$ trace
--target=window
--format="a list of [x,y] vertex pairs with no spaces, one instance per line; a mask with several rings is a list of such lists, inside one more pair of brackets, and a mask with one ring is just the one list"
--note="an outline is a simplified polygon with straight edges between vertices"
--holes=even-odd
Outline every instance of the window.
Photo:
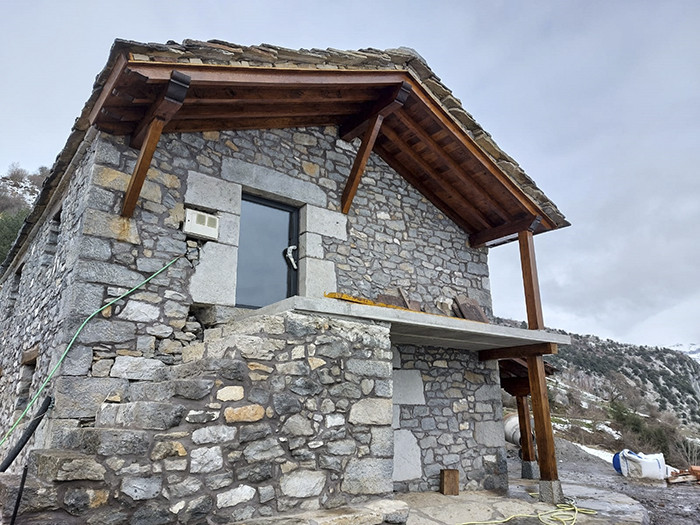
[[236,295],[236,302],[238,306],[254,308],[274,303],[297,293],[297,254],[299,227],[298,209],[255,196],[243,194],[241,210]]

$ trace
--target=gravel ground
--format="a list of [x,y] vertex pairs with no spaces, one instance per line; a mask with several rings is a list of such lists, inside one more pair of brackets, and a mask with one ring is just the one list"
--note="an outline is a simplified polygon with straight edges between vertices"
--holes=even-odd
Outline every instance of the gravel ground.
[[[556,438],[556,445],[558,460],[559,476],[562,481],[588,485],[622,493],[639,501],[649,512],[652,525],[698,525],[700,521],[700,485],[695,483],[687,483],[671,485],[658,481],[639,481],[623,477],[616,472],[610,464],[585,452],[577,446],[560,438]],[[520,462],[515,452],[509,455],[509,471],[511,477],[520,477]]]

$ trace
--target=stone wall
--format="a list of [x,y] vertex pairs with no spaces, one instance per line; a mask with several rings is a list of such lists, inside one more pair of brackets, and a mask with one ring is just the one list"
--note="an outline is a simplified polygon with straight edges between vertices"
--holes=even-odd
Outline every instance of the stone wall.
[[[61,376],[56,384],[57,403],[50,449],[32,451],[32,472],[40,479],[53,482],[51,502],[87,523],[147,523],[157,515],[166,524],[173,518],[186,523],[208,516],[210,523],[222,523],[296,509],[333,508],[391,493],[393,452],[391,355],[388,325],[288,313],[256,317],[207,331],[203,342],[194,342],[183,348],[183,363],[170,366],[157,359],[122,355],[104,359],[109,377],[101,380],[102,390],[97,398],[82,378]],[[95,426],[85,428],[67,419],[62,426],[57,419],[86,415],[97,405]],[[140,509],[151,509],[145,517]]]
[[401,345],[395,347],[393,360],[395,389],[393,426],[395,434],[394,488],[397,492],[438,490],[440,469],[458,469],[460,474],[460,486],[467,490],[484,489],[505,491],[508,487],[502,412],[501,393],[497,361],[480,362],[476,353],[462,350]]

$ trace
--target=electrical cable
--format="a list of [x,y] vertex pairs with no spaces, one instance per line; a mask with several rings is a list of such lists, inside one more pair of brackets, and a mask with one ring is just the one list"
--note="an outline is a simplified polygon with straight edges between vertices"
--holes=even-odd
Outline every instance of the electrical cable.
[[171,266],[185,255],[178,255],[161,269],[154,273],[146,279],[123,294],[106,304],[102,306],[85,319],[72,338],[56,364],[17,420],[6,433],[0,441],[0,447],[4,444],[37,400],[39,396],[60,366],[79,335],[88,322],[105,309],[122,299],[126,297],[152,280]]
[[570,498],[566,498],[567,502],[562,504],[557,504],[555,509],[534,514],[516,514],[502,520],[480,521],[473,521],[460,523],[459,525],[493,525],[505,523],[517,518],[535,518],[545,525],[576,525],[579,515],[595,515],[598,513],[594,510],[576,506],[576,501]]

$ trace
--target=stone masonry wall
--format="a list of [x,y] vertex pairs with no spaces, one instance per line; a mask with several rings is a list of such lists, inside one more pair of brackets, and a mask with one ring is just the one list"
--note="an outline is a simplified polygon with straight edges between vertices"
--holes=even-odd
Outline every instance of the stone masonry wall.
[[[14,270],[5,280],[0,291],[0,426],[2,436],[18,418],[54,366],[59,355],[65,350],[69,337],[64,328],[63,322],[79,297],[73,293],[74,271],[80,250],[76,234],[85,211],[91,167],[95,156],[94,137],[90,134],[80,148],[69,171],[72,175],[62,203],[58,203],[27,248],[20,270]],[[39,399],[9,439],[2,447],[2,451],[8,451],[19,438],[25,426],[50,390],[49,388]],[[10,471],[21,470],[26,454],[26,449],[16,460]],[[42,426],[37,433],[41,440]]]
[[467,490],[484,489],[506,491],[508,486],[502,414],[501,392],[497,365],[495,361],[480,362],[476,353],[463,350],[400,345],[394,348],[394,379],[395,385],[394,412],[395,450],[394,485],[396,491],[426,491],[439,489],[439,474],[441,469],[458,469],[460,474],[460,486]]
[[[34,512],[42,512],[41,503],[58,505],[65,514],[65,523],[135,524],[180,522],[197,523],[207,517],[209,523],[223,523],[295,509],[333,508],[391,493],[393,444],[391,422],[391,354],[387,325],[289,313],[256,317],[207,331],[204,340],[185,346],[182,364],[168,365],[158,359],[119,355],[109,369],[110,391],[98,406],[95,427],[55,426],[50,450],[33,450],[31,471],[42,480],[54,482],[43,498],[34,498]],[[95,407],[92,393],[63,379],[57,385],[57,406]]]

